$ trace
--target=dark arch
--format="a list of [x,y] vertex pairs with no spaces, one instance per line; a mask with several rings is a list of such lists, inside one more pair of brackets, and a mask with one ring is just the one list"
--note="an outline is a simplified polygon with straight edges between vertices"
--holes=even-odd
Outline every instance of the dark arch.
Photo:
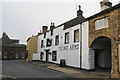
[[103,36],[99,36],[101,37],[98,37],[94,40],[90,46],[91,50],[92,49],[94,53],[94,64],[96,70],[98,67],[105,70],[105,69],[110,71],[112,66],[112,62],[111,51],[111,39],[107,37]]

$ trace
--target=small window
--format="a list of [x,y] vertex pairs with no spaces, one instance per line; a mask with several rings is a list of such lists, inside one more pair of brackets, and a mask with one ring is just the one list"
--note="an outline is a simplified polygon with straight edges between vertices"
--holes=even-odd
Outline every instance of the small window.
[[51,41],[51,39],[47,39],[46,45],[47,47],[51,46],[52,39]]
[[41,48],[43,48],[44,47],[44,43],[42,39],[41,44]]
[[96,30],[108,27],[108,17],[106,17],[99,20],[96,20],[95,23],[95,28]]
[[108,27],[108,18],[107,16],[104,20],[104,26],[107,27]]
[[95,23],[95,28],[98,29],[99,29],[99,20],[96,20]]
[[69,32],[65,33],[65,44],[68,44],[69,42]]
[[74,42],[79,42],[79,29],[78,29],[74,31]]
[[59,43],[59,36],[58,34],[55,38],[55,45],[58,45]]
[[57,61],[57,51],[52,51],[52,61]]

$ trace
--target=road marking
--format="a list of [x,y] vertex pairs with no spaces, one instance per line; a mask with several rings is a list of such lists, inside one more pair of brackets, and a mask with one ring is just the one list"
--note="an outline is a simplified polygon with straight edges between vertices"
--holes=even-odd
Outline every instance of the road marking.
[[9,75],[6,76],[8,77],[16,79],[16,77],[12,76],[11,75],[8,71],[5,72]]
[[7,78],[11,78],[15,79],[17,78],[12,76],[6,75],[1,75],[0,73],[0,77],[1,77],[5,78],[3,77]]

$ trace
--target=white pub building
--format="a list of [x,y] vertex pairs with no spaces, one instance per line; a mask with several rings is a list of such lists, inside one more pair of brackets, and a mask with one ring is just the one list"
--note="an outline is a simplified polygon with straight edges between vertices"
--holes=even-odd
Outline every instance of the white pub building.
[[47,26],[43,26],[43,31],[42,29],[43,34],[39,35],[38,38],[38,49],[37,54],[34,54],[33,56],[33,60],[37,60],[35,59],[42,61],[50,62],[58,64],[60,64],[61,59],[64,59],[66,63],[67,67],[68,66],[79,68],[88,69],[86,70],[94,69],[94,66],[90,63],[93,58],[90,57],[88,45],[88,23],[82,15],[83,12],[81,10],[79,5],[79,10],[77,12],[77,17],[60,25],[56,27],[55,28],[54,23],[51,23],[50,29],[48,32],[48,28]]

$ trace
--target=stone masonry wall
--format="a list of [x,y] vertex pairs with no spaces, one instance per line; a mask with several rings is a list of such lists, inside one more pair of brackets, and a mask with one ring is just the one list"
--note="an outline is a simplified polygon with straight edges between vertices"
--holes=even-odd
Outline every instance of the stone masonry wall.
[[[101,36],[103,36],[107,37],[111,39],[112,54],[112,65],[111,76],[112,78],[116,78],[120,77],[120,75],[118,71],[119,71],[119,64],[118,60],[119,62],[118,55],[118,44],[116,44],[116,42],[118,39],[118,34],[120,34],[120,24],[119,26],[120,22],[119,23],[120,19],[120,14],[119,13],[120,9],[115,9],[117,10],[114,10],[109,13],[107,13],[103,15],[97,17],[90,20],[89,21],[89,48],[90,46],[95,39]],[[100,19],[105,17],[108,17],[108,23],[109,27],[97,30],[95,30],[95,20]],[[119,14],[119,18],[118,16]]]

